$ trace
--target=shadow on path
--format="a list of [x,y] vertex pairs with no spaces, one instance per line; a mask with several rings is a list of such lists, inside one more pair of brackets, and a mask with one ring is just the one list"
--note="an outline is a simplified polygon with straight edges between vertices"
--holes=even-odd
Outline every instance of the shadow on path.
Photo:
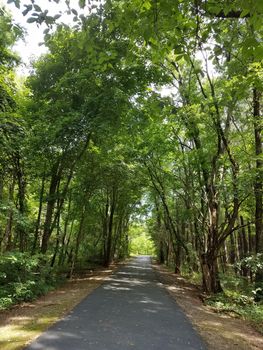
[[202,350],[206,347],[182,311],[170,297],[157,280],[150,264],[150,257],[142,256],[136,258],[107,278],[105,282],[71,311],[67,316],[50,328],[25,349],[28,350],[126,350],[130,349],[139,350]]

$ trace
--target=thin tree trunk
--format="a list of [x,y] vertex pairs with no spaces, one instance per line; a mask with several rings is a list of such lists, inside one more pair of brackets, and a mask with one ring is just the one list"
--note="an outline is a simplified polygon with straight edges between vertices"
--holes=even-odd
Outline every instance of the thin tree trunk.
[[113,220],[115,212],[116,202],[116,190],[114,189],[113,188],[112,195],[110,206],[110,210],[108,220],[107,230],[107,234],[106,249],[104,259],[104,266],[107,267],[110,265],[112,257],[112,244],[113,224]]
[[[243,249],[242,250],[242,258],[244,258],[248,256],[249,249],[248,248],[248,243],[247,239],[246,230],[244,224],[244,220],[242,216],[240,216],[241,231],[242,245]],[[242,269],[242,274],[245,278],[246,277],[249,275],[249,270],[248,268],[243,266]]]
[[4,241],[5,249],[6,251],[10,251],[12,248],[12,236],[13,216],[13,210],[12,205],[13,207],[14,193],[15,183],[15,179],[14,174],[11,181],[11,182],[9,185],[9,196],[8,198],[9,202],[8,217],[5,229]]
[[[256,242],[256,253],[263,253],[263,166],[262,155],[263,151],[262,140],[262,117],[260,111],[260,102],[261,94],[255,87],[253,90],[253,105],[254,127],[255,144],[256,164],[256,171],[257,169],[256,178],[254,183],[255,201],[255,220]],[[262,283],[263,279],[263,270],[262,268],[257,271],[255,279],[257,283]]]
[[[25,176],[23,171],[21,162],[20,155],[19,153],[15,153],[14,159],[16,166],[16,174],[18,186],[18,209],[22,219],[25,214],[26,207],[25,202],[25,197],[26,185]],[[17,229],[19,240],[19,251],[24,252],[26,248],[27,242],[27,233],[23,224],[19,223]]]
[[56,199],[57,188],[61,179],[62,169],[59,162],[57,162],[52,168],[50,185],[49,190],[47,205],[46,214],[44,225],[44,229],[43,234],[41,246],[41,253],[45,254],[48,248],[48,243],[51,233],[51,228],[53,212],[55,207]]
[[61,247],[59,257],[58,265],[61,265],[63,259],[65,247],[66,240],[68,229],[68,227],[70,215],[71,206],[72,198],[71,192],[70,191],[69,198],[67,212],[66,218],[64,224],[64,230],[61,243]]
[[[53,255],[51,262],[51,266],[52,268],[55,264],[56,258],[59,250],[60,238],[60,215],[58,215],[57,220],[57,230],[56,243]],[[57,202],[57,206],[59,207],[59,199]]]
[[45,173],[42,177],[41,187],[39,197],[39,204],[37,220],[35,229],[34,238],[31,254],[33,255],[35,253],[38,241],[39,241],[39,232],[41,220],[42,210],[43,205],[43,201],[45,186]]
[[78,233],[76,238],[76,242],[74,251],[72,261],[70,272],[70,279],[72,279],[73,274],[78,257],[79,250],[80,244],[82,237],[83,232],[83,228],[85,217],[86,208],[84,204],[84,207],[83,207],[80,221]]

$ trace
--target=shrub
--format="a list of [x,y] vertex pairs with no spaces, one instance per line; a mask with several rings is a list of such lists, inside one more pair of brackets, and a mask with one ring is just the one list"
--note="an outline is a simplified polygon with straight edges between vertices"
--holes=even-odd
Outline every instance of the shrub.
[[47,292],[52,289],[60,282],[61,278],[57,276],[54,270],[50,268],[47,258],[42,255],[31,256],[26,253],[13,253],[11,254],[7,254],[0,257],[0,309],[5,309],[16,303],[24,301],[29,301]]

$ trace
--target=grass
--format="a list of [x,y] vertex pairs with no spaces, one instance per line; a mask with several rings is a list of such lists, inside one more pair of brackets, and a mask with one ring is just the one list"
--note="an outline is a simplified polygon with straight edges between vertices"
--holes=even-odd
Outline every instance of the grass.
[[0,328],[0,346],[1,350],[15,350],[22,349],[28,342],[36,337],[50,325],[57,321],[60,317],[64,315],[65,309],[65,305],[62,301],[62,304],[54,306],[51,311],[49,307],[45,312],[41,311],[38,315],[39,317],[35,318],[32,314],[30,317],[26,316],[22,316],[12,317],[11,322],[6,325]]
[[58,289],[51,292],[35,301],[21,304],[10,310],[0,312],[0,350],[22,350],[26,344],[30,342],[50,326],[65,315],[87,295],[89,294],[102,283],[106,276],[110,275],[113,270],[109,269],[107,270],[100,270],[93,274],[83,275],[80,277],[66,283]]

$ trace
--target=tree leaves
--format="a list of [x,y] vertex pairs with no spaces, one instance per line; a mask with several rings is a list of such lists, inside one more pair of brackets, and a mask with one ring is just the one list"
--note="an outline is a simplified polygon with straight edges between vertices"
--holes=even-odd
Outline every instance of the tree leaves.
[[79,0],[79,5],[82,10],[84,8],[86,4],[86,0]]

